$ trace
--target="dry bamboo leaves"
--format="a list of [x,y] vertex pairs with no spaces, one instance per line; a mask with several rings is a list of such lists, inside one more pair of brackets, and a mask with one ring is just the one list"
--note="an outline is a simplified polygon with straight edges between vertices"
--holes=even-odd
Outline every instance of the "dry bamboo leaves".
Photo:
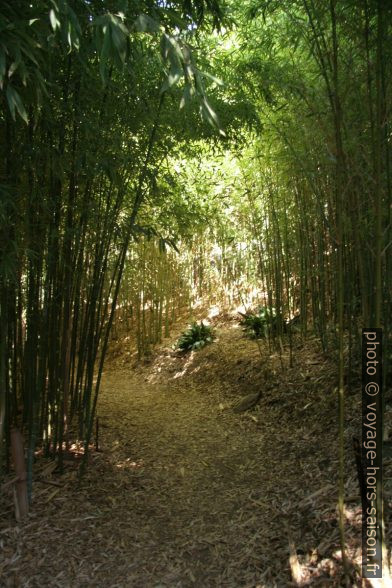
[[[239,331],[222,328],[219,345],[196,353],[191,367],[208,363],[208,370],[190,371],[174,381],[171,361],[167,368],[161,355],[143,370],[106,371],[99,413],[102,421],[101,452],[93,455],[95,460],[80,487],[73,482],[77,464],[68,461],[63,477],[53,472],[53,463],[38,460],[36,474],[42,480],[59,482],[63,487],[37,483],[33,510],[24,524],[16,527],[10,507],[0,524],[1,568],[5,586],[38,586],[181,587],[273,588],[294,585],[301,586],[338,586],[341,576],[336,519],[334,402],[330,402],[331,363],[324,357],[311,370],[309,384],[298,378],[296,369],[279,372],[279,357],[273,361],[269,393],[250,414],[258,421],[220,409],[220,404],[227,407],[247,389],[242,380],[238,383],[239,370],[245,369],[246,379],[256,387],[258,358],[253,352],[253,342],[242,339]],[[354,568],[359,560],[360,534],[359,530],[360,500],[356,485],[354,463],[345,491],[358,500],[347,505],[348,554]],[[298,355],[298,361],[316,362],[318,351],[306,346]],[[354,427],[359,410],[358,399],[351,397],[349,428]],[[313,377],[322,378],[323,385],[313,386]],[[182,358],[175,358],[179,369],[183,370]],[[5,504],[8,488],[4,490],[1,503]],[[312,401],[305,414],[301,409]]]

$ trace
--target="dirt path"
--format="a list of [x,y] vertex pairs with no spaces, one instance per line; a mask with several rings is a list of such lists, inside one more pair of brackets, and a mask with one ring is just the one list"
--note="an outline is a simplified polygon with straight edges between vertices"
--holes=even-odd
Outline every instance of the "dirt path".
[[[137,545],[132,548],[132,562],[124,563],[131,586],[255,586],[270,575],[270,587],[273,574],[270,558],[273,547],[283,543],[282,564],[287,574],[278,573],[285,584],[289,584],[287,544],[279,515],[288,497],[286,491],[284,500],[279,494],[295,475],[295,468],[289,462],[287,470],[282,472],[283,488],[276,488],[276,475],[282,450],[280,435],[268,436],[268,416],[260,413],[253,420],[236,415],[227,409],[227,392],[224,381],[217,380],[205,364],[216,364],[224,359],[215,356],[220,351],[217,347],[188,358],[172,358],[170,354],[163,358],[164,375],[155,384],[144,380],[155,380],[154,370],[150,368],[148,379],[143,372],[138,376],[119,378],[117,373],[107,373],[104,384],[105,393],[99,410],[108,415],[104,422],[113,433],[121,429],[121,437],[115,434],[111,442],[120,442],[114,453],[118,468],[128,470],[128,475],[119,476],[121,486],[136,488],[136,492],[125,492],[119,500],[119,508],[125,510],[125,502],[130,507],[124,535]],[[162,380],[167,378],[167,371],[172,375],[169,385],[162,386]],[[232,333],[225,332],[221,336],[231,341]],[[136,577],[131,583],[132,569]]]
[[[289,538],[305,578],[313,577],[312,586],[339,585],[334,576],[338,562],[334,483],[336,467],[334,451],[335,419],[334,397],[320,395],[320,389],[331,384],[330,362],[320,360],[316,348],[313,355],[307,355],[308,366],[286,369],[283,381],[277,356],[271,357],[269,371],[265,370],[255,345],[243,337],[239,329],[226,327],[218,332],[220,341],[194,354],[182,357],[166,349],[156,356],[152,363],[137,370],[113,367],[105,372],[99,409],[101,452],[93,454],[90,469],[79,490],[69,483],[65,493],[50,485],[39,493],[36,506],[28,522],[21,526],[9,523],[1,531],[3,586],[65,587],[196,588],[267,588],[291,586]],[[262,387],[262,400],[255,410],[242,415],[234,414],[230,407],[235,400]],[[316,382],[309,376],[311,369],[319,374]],[[319,444],[315,456],[315,438]],[[75,474],[70,467],[69,480]]]

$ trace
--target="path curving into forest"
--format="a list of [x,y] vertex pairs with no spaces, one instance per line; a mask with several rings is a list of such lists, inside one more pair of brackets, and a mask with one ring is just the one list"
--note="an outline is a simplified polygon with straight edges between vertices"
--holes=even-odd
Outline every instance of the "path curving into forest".
[[[294,585],[289,561],[290,547],[296,551],[303,580],[311,578],[314,586],[339,585],[335,574],[338,561],[333,555],[338,545],[332,471],[335,467],[329,443],[335,415],[332,399],[319,399],[319,388],[330,379],[329,362],[321,363],[317,356],[308,355],[309,368],[317,367],[319,375],[318,385],[309,386],[309,376],[296,368],[286,369],[284,378],[274,367],[279,356],[269,357],[269,372],[260,368],[264,364],[254,343],[245,338],[234,323],[218,329],[218,340],[208,347],[190,355],[181,355],[165,347],[147,364],[136,369],[114,363],[105,371],[99,408],[100,452],[93,453],[88,473],[79,488],[69,483],[66,494],[51,486],[38,496],[36,509],[22,527],[10,525],[0,534],[10,555],[3,568],[5,586],[114,587],[148,588],[279,587]],[[250,412],[238,415],[231,410],[234,400],[260,387],[264,388],[260,405]],[[298,396],[298,376],[308,388],[308,397]],[[316,461],[310,439],[316,437],[325,443],[319,447]],[[310,408],[317,398],[322,405],[324,417]]]

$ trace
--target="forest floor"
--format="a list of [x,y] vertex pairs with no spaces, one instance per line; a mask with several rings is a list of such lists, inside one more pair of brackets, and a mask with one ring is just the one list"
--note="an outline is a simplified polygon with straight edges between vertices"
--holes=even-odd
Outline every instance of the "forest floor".
[[[2,494],[0,507],[6,511],[0,522],[0,585],[8,587],[235,588],[281,588],[292,586],[341,586],[341,561],[337,522],[337,419],[336,372],[334,359],[322,353],[317,339],[295,340],[293,367],[289,367],[288,349],[281,354],[270,351],[264,342],[260,352],[254,341],[247,339],[235,320],[228,315],[215,318],[217,340],[199,351],[181,355],[172,348],[175,336],[155,350],[154,355],[143,364],[133,365],[125,352],[110,360],[105,371],[99,408],[99,452],[92,451],[89,469],[81,484],[76,483],[77,460],[68,462],[65,473],[59,476],[49,460],[37,459],[34,503],[26,523],[13,523],[13,508],[7,492]],[[351,442],[352,434],[358,435],[360,419],[360,389],[354,386],[346,401],[346,534],[352,586],[361,586],[358,573],[360,550],[360,499]],[[262,389],[260,404],[246,413],[234,414],[232,405],[243,396]]]

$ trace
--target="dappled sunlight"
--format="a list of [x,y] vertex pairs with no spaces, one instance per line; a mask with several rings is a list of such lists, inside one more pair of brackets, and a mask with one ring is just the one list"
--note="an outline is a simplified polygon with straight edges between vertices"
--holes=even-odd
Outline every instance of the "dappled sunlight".
[[387,558],[388,557],[384,556],[382,571],[382,578],[378,579],[368,579],[369,586],[373,588],[392,588],[392,574],[387,564]]
[[328,1],[206,0],[106,0],[26,2],[0,1],[0,120],[0,584],[8,588],[46,587],[319,588],[392,586],[386,552],[383,580],[361,581],[362,508],[369,569],[385,515],[385,553],[392,543],[392,427],[391,320],[392,290],[391,251],[392,0]]
[[188,358],[186,360],[182,370],[178,372],[174,375],[172,379],[177,379],[182,377],[185,376],[193,362],[195,352],[191,351],[189,354]]
[[355,524],[360,525],[362,520],[362,515],[361,511],[358,507],[354,508],[349,508],[346,503],[345,505],[344,512],[345,519],[351,524]]
[[[341,573],[342,567],[342,554],[340,549],[334,550],[331,556],[320,559],[317,548],[306,554],[299,555],[295,545],[289,542],[291,554],[288,560],[291,572],[291,576],[295,584],[299,588],[311,585],[314,581],[318,587],[317,579],[332,577],[338,578]],[[362,585],[367,588],[391,588],[392,582],[390,570],[388,566],[386,555],[383,562],[382,578],[378,579],[370,578],[364,580]],[[349,541],[346,545],[346,556],[350,569],[358,572],[361,570],[362,552],[360,544],[352,546]]]
[[209,309],[208,314],[208,318],[211,319],[218,317],[221,311],[219,306],[215,305],[214,305]]
[[[334,487],[328,480],[330,473],[318,468],[313,452],[303,454],[304,433],[298,425],[303,417],[302,407],[308,408],[306,426],[310,431],[319,426],[324,442],[319,450],[321,460],[331,457],[332,437],[328,419],[335,414],[333,406],[321,413],[320,398],[329,385],[332,369],[328,362],[314,361],[317,353],[311,341],[300,353],[301,363],[307,365],[311,378],[296,377],[295,370],[278,371],[279,353],[270,355],[271,369],[268,376],[269,391],[256,408],[240,416],[233,412],[233,399],[254,388],[264,387],[266,383],[254,342],[231,328],[239,322],[222,313],[210,319],[211,325],[218,324],[219,340],[201,350],[181,353],[168,344],[160,346],[150,361],[130,370],[120,370],[107,366],[103,382],[103,394],[98,409],[101,425],[100,452],[90,451],[94,466],[72,509],[72,520],[89,525],[91,550],[95,559],[97,535],[103,551],[129,554],[126,545],[132,544],[134,561],[142,560],[143,564],[137,564],[137,579],[142,586],[152,555],[163,570],[167,569],[167,557],[177,565],[176,577],[184,577],[181,566],[184,561],[196,579],[206,570],[224,585],[226,568],[239,584],[246,574],[250,579],[248,586],[270,588],[278,577],[278,586],[294,585],[298,587],[337,585],[342,576],[341,552],[338,546]],[[345,506],[347,556],[351,570],[360,569],[360,508],[355,493],[357,481],[352,475],[347,482],[346,493],[352,498]],[[55,478],[47,480],[49,492],[43,496],[57,508],[60,504],[60,482]],[[303,487],[314,474],[321,482],[303,500]],[[282,524],[282,517],[287,519],[295,540],[290,550],[287,531]],[[390,585],[369,581],[368,587]],[[207,317],[210,309],[205,309],[197,318]],[[325,426],[321,425],[320,413],[325,415]],[[276,462],[280,465],[277,475],[268,473],[276,470]],[[317,375],[317,389],[310,385]],[[292,489],[294,498],[286,491]]]
[[115,463],[115,468],[123,470],[128,469],[132,470],[136,470],[144,467],[144,461],[141,459],[136,461],[129,457],[124,460]]

